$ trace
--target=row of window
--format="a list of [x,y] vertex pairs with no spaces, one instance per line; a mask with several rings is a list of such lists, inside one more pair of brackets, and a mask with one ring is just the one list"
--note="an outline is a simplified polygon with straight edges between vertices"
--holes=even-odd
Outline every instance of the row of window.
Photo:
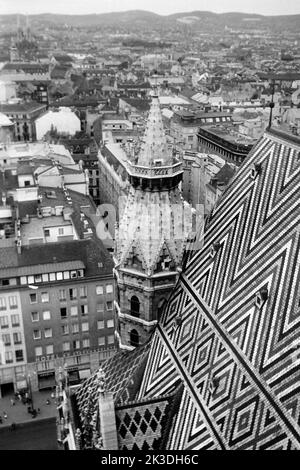
[[[20,326],[20,315],[18,314],[14,314],[10,316],[11,321],[11,325],[12,327],[16,327]],[[0,316],[0,325],[1,329],[8,328],[9,328],[9,316],[5,315],[4,316]]]
[[17,296],[11,295],[13,296],[8,296],[8,304],[7,303],[7,299],[4,297],[0,297],[0,310],[6,310],[8,307],[9,306],[10,309],[14,309],[18,308],[18,305]]
[[0,365],[6,364],[10,364],[14,362],[14,353],[15,355],[15,361],[18,362],[24,361],[24,355],[23,350],[17,350],[15,351],[5,351],[4,357],[3,358],[0,353],[0,357]]
[[[88,293],[87,290],[87,286],[83,286],[78,288],[60,289],[59,292],[59,301],[67,301],[67,291],[70,300],[76,300],[78,297],[83,298],[87,298]],[[43,303],[49,302],[49,292],[40,292],[40,301]],[[30,298],[30,303],[32,304],[38,302],[38,294],[36,293],[29,294]],[[104,295],[104,286],[98,285],[96,288],[96,295]],[[105,286],[106,294],[113,294],[113,285],[109,284]]]
[[[69,341],[63,342],[62,347],[63,352],[68,352],[72,349],[75,350],[79,350],[82,348],[90,348],[90,340],[87,338],[81,341],[79,340],[75,340],[71,342]],[[35,347],[35,356],[40,357],[44,355],[50,355],[54,353],[54,349],[53,345],[49,345],[45,346],[41,346]],[[104,336],[98,338],[98,346],[110,346],[114,344],[115,338],[113,334],[112,335]]]
[[[22,337],[20,332],[16,332],[12,335],[13,337],[13,344],[17,345],[22,343]],[[2,341],[5,346],[9,346],[12,344],[11,335],[11,334],[3,334],[2,337]]]
[[76,270],[57,272],[48,273],[33,275],[25,276],[21,276],[20,281],[21,285],[32,284],[44,282],[49,282],[65,280],[80,278],[84,278],[84,271],[85,270],[81,269],[80,270]]

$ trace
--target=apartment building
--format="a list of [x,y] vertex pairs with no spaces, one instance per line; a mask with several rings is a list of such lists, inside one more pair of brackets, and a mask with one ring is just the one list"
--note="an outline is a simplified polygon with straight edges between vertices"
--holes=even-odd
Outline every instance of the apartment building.
[[96,369],[103,360],[114,354],[115,350],[113,260],[97,235],[97,209],[89,197],[66,188],[53,188],[38,186],[33,178],[25,186],[22,171],[13,176],[7,169],[3,174],[5,185],[1,181],[2,204],[0,212],[0,386],[2,394],[30,387],[37,390],[54,386],[57,372],[63,367],[68,371],[70,383],[77,383]]

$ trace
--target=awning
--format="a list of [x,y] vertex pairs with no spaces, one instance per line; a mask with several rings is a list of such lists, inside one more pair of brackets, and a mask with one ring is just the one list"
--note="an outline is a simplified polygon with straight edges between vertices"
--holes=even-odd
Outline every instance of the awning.
[[53,372],[52,374],[48,373],[45,376],[44,374],[38,375],[38,384],[39,390],[44,389],[51,388],[55,387],[56,383],[55,377],[55,373]]
[[79,377],[81,380],[90,377],[91,374],[90,369],[82,369],[84,370],[79,370]]

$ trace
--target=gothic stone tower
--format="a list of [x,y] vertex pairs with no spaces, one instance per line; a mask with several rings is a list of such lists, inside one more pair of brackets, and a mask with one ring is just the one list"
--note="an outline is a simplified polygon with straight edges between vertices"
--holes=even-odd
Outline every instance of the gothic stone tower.
[[120,347],[130,349],[145,342],[153,330],[172,289],[176,283],[178,272],[181,268],[185,242],[192,228],[192,208],[183,200],[179,187],[182,177],[182,164],[175,157],[164,132],[162,119],[157,92],[154,91],[146,128],[140,151],[137,157],[128,162],[131,187],[116,233],[115,250],[115,272],[117,280],[117,303],[118,328]]

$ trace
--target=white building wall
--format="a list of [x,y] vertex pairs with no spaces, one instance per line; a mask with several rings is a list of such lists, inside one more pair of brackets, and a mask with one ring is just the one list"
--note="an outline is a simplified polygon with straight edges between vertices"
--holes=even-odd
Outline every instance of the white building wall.
[[51,126],[52,127],[56,128],[58,132],[70,135],[74,135],[77,131],[80,131],[81,127],[80,120],[76,114],[72,112],[70,108],[59,108],[59,111],[49,111],[44,115],[39,117],[35,122],[36,126],[36,130],[37,140],[41,140],[47,132],[51,130]]
[[[9,292],[0,292],[0,317],[5,317],[8,319],[8,323],[6,327],[3,327],[3,323],[1,321],[0,330],[0,384],[10,383],[14,383],[16,388],[17,382],[25,379],[22,376],[22,369],[25,369],[27,361],[24,330],[20,294],[17,290],[12,290]],[[23,350],[23,361],[17,361],[16,359],[16,350]],[[10,345],[5,345],[3,341],[3,335],[10,335]],[[20,334],[20,344],[14,344],[14,333]],[[13,324],[13,315],[18,315],[19,320],[19,324],[15,326]],[[12,362],[6,363],[6,353],[11,353]],[[14,302],[12,303],[11,298],[14,297]],[[0,388],[0,399],[1,397],[1,386]]]

